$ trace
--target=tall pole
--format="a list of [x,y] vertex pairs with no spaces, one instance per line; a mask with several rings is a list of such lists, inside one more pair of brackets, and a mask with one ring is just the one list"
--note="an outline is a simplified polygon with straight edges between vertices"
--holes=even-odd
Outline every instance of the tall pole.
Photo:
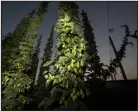
[[37,86],[38,81],[40,72],[40,68],[42,63],[42,59],[39,59],[38,66],[37,65],[37,70],[35,78],[34,85]]
[[116,57],[119,64],[120,69],[122,73],[122,75],[124,79],[124,80],[128,80],[127,79],[125,72],[121,63],[117,55],[117,52],[113,42],[110,36],[109,35],[109,39],[113,49]]

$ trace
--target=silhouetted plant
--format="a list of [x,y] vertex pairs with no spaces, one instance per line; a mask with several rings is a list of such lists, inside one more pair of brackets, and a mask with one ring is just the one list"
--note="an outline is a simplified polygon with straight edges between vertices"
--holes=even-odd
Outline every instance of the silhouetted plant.
[[[81,14],[82,16],[82,20],[84,31],[84,37],[87,42],[86,45],[87,56],[86,61],[87,59],[86,65],[86,69],[87,67],[86,72],[88,76],[87,75],[87,79],[90,81],[93,81],[89,78],[91,77],[92,78],[96,77],[94,78],[98,78],[101,79],[106,80],[106,78],[104,74],[103,67],[102,69],[103,65],[104,64],[100,63],[100,56],[99,58],[97,48],[94,35],[93,30],[93,28],[92,28],[90,23],[88,19],[87,13],[86,13],[83,9]],[[108,76],[110,75],[105,75]]]
[[[54,26],[52,26],[51,33],[50,32],[50,37],[49,37],[46,45],[44,50],[43,63],[41,64],[44,64],[49,61],[51,60],[52,54],[53,40]],[[47,67],[43,66],[44,69],[48,70],[49,70],[49,67]],[[46,68],[44,68],[44,67],[45,67]]]
[[118,52],[117,50],[117,55],[118,59],[116,58],[115,57],[112,61],[111,59],[108,69],[110,73],[114,73],[115,72],[115,68],[118,68],[119,67],[118,60],[119,58],[119,61],[123,61],[122,60],[125,56],[126,52],[125,54],[126,48],[126,46],[130,44],[133,46],[133,43],[128,41],[128,39],[130,35],[130,33],[128,25],[123,25],[121,26],[125,28],[125,37],[124,37],[120,48]]
[[43,74],[45,70],[49,70],[49,66],[47,67],[42,66],[46,63],[46,62],[51,60],[52,54],[53,40],[53,35],[54,29],[53,31],[54,27],[54,25],[51,30],[50,36],[47,41],[47,43],[44,50],[44,54],[42,60],[42,64],[40,68],[40,72],[39,76],[40,74],[37,85],[38,89],[37,87],[38,90],[36,92],[36,98],[38,105],[38,106],[40,109],[44,109],[45,105],[44,101],[43,103],[44,98],[48,96],[48,91],[50,90],[46,89],[45,84],[45,79]]

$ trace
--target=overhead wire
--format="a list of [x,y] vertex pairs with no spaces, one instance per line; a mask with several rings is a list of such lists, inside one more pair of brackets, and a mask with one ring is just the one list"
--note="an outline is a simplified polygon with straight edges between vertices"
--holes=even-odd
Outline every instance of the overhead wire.
[[[109,10],[110,6],[109,8],[109,2],[107,2],[107,14],[108,28],[108,36],[111,37],[110,32],[111,31],[110,26],[110,19]],[[110,61],[112,61],[112,57],[111,48],[111,44],[109,39],[109,49],[110,57]],[[112,76],[112,73],[111,76],[112,80],[116,80],[116,75],[115,77],[116,71],[116,70],[115,68],[115,72]]]
[[109,5],[107,1],[107,17],[108,23],[108,27],[109,37],[110,35],[110,30],[109,32],[110,26],[109,22],[110,24],[109,19],[110,21],[109,14]]
[[[110,6],[109,8],[109,2],[107,2],[107,15],[108,27],[108,35],[110,38],[110,21],[109,10]],[[110,60],[112,60],[111,49],[111,45],[109,40],[109,49],[110,53],[109,51],[110,55]]]

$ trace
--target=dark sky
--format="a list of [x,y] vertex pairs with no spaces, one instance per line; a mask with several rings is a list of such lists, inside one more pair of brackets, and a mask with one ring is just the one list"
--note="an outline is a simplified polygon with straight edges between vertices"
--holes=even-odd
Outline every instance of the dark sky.
[[[87,12],[91,25],[94,29],[94,32],[96,40],[98,47],[99,55],[101,58],[101,62],[108,64],[111,57],[112,56],[114,59],[114,53],[111,47],[109,47],[108,31],[107,6],[107,2],[77,2],[77,5],[78,3],[80,10],[79,8],[80,13],[83,8]],[[122,40],[125,34],[124,29],[120,28],[120,25],[128,24],[130,27],[130,29],[133,33],[137,28],[137,2],[109,2],[109,8],[110,24],[110,28],[114,28],[115,30],[111,35],[112,38],[116,48],[119,49],[121,45]],[[31,9],[37,9],[39,6],[40,2],[2,2],[2,35],[4,35],[14,30],[16,25],[19,23],[22,18],[27,17],[27,14],[33,10]],[[122,63],[127,76],[130,79],[136,79],[137,75],[137,43],[135,39],[131,38],[129,40],[134,43],[134,47],[128,46],[127,45],[126,57],[123,61]],[[57,10],[59,2],[50,2],[48,8],[48,13],[46,13],[42,22],[40,28],[38,32],[39,34],[43,33],[43,39],[42,50],[45,44],[50,32],[51,28],[56,22],[56,21],[58,14]],[[118,70],[117,80],[118,79],[122,79],[122,75],[120,74],[120,70]],[[110,54],[110,48],[111,49],[111,56]]]

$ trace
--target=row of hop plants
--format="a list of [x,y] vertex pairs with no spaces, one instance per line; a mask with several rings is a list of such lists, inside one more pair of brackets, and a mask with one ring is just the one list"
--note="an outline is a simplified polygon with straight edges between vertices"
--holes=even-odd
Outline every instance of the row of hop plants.
[[[115,73],[115,68],[119,67],[118,66],[118,61],[111,61],[110,65],[105,69],[104,64],[100,62],[100,57],[98,56],[98,52],[96,48],[96,44],[94,36],[93,30],[88,19],[87,13],[83,10],[81,14],[82,14],[82,21],[83,27],[79,18],[78,5],[73,2],[61,2],[59,8],[59,14],[56,25],[55,26],[55,30],[59,35],[58,34],[58,39],[57,50],[55,59],[47,62],[42,66],[44,67],[48,67],[52,65],[56,67],[56,71],[46,70],[44,71],[44,75],[46,79],[46,87],[50,89],[51,93],[50,97],[52,102],[50,104],[54,103],[54,100],[56,100],[61,104],[59,105],[64,105],[69,108],[70,101],[76,101],[86,96],[90,95],[90,91],[84,80],[85,76],[86,69],[90,71],[90,72],[89,76],[93,78],[95,77],[105,81],[110,77],[112,73]],[[124,38],[123,42],[120,49],[117,53],[120,54],[119,56],[121,61],[125,54],[126,47],[129,43],[127,38],[127,34]],[[87,81],[92,81],[89,77]]]
[[18,24],[14,32],[8,34],[2,42],[2,57],[3,55],[2,64],[2,84],[3,88],[2,95],[3,93],[2,102],[2,107],[6,110],[19,109],[23,109],[24,105],[29,103],[30,102],[30,98],[28,96],[27,91],[29,91],[32,87],[33,81],[35,81],[31,78],[35,75],[30,75],[32,74],[28,73],[26,69],[32,65],[31,62],[32,61],[31,59],[33,47],[34,38],[38,37],[35,31],[39,28],[39,25],[42,20],[43,16],[46,11],[47,3],[45,2],[43,2],[40,7],[37,11],[33,10],[32,12],[28,14],[28,17],[21,20],[20,24]]
[[[90,78],[99,78],[104,81],[111,76],[111,74],[115,72],[115,68],[119,67],[118,66],[118,62],[115,57],[110,63],[105,70],[104,64],[100,62],[100,58],[98,55],[97,47],[93,31],[93,29],[90,24],[87,13],[83,10],[81,14],[82,16],[82,22],[79,17],[78,5],[74,2],[60,2],[59,9],[59,15],[56,24],[52,27],[50,35],[44,51],[44,55],[42,65],[40,69],[40,77],[35,75],[38,62],[38,58],[33,56],[33,45],[34,39],[38,36],[35,32],[39,27],[40,22],[42,21],[48,4],[47,2],[43,2],[38,10],[39,11],[33,11],[29,14],[28,18],[24,18],[13,33],[9,33],[2,41],[2,49],[4,49],[2,52],[4,58],[2,60],[2,75],[3,95],[2,99],[3,103],[2,105],[6,110],[15,109],[24,109],[24,105],[35,102],[37,103],[35,104],[38,109],[52,109],[52,105],[56,102],[60,106],[64,105],[69,109],[69,104],[74,102],[80,100],[86,96],[90,95],[91,92],[89,88],[91,84],[92,80]],[[119,51],[117,53],[120,61],[124,58],[126,46],[131,43],[127,41],[130,33],[127,25],[124,25],[126,32],[124,39]],[[56,54],[55,58],[51,61],[53,42],[53,34],[55,30],[58,34],[58,40]],[[38,55],[39,51],[38,47],[40,47],[42,36],[40,36],[38,44],[35,50],[36,56]],[[89,74],[87,78],[87,82],[84,81],[86,71],[89,71]],[[28,67],[32,68],[32,72],[26,72]],[[55,70],[50,70],[51,65],[55,66]],[[35,88],[33,84],[35,78],[36,85]],[[88,86],[87,83],[91,83]]]

